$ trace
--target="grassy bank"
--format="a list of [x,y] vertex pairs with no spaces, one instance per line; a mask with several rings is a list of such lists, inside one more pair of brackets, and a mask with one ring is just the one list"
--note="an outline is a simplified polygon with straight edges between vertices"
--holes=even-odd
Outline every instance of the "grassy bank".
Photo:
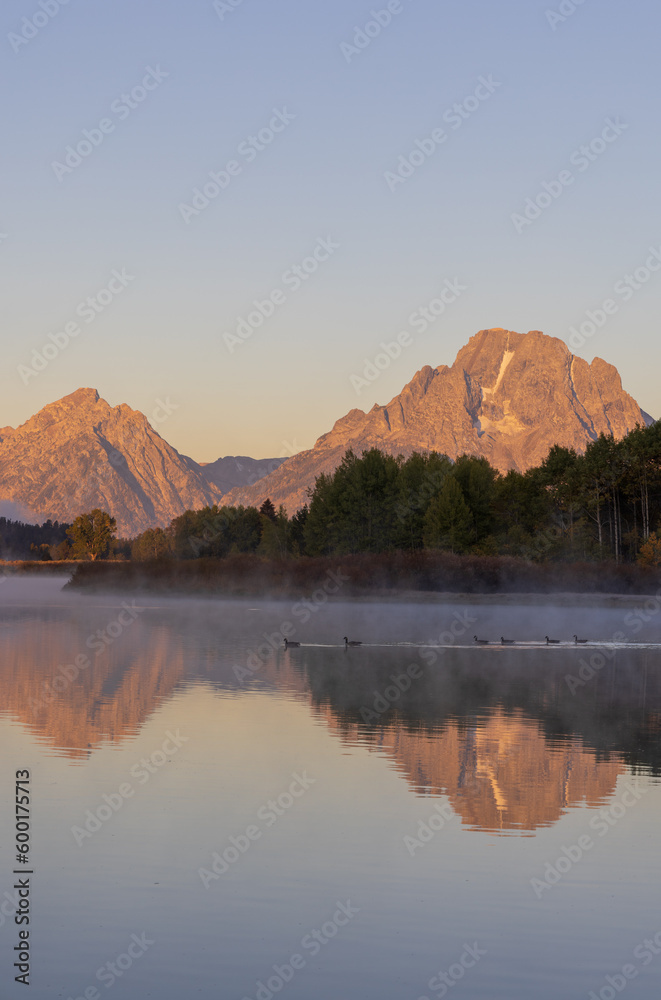
[[42,575],[53,575],[60,576],[74,573],[79,563],[70,560],[62,561],[51,560],[47,561],[0,561],[0,577],[31,574]]
[[408,592],[481,594],[538,593],[653,594],[661,585],[660,570],[628,564],[600,563],[548,563],[542,565],[511,557],[454,556],[447,553],[425,551],[418,553],[393,552],[388,554],[272,560],[240,555],[225,558],[179,561],[79,563],[67,587],[86,592],[109,591],[202,595],[296,597],[309,594],[330,580],[332,587],[339,584],[337,597],[396,595]]

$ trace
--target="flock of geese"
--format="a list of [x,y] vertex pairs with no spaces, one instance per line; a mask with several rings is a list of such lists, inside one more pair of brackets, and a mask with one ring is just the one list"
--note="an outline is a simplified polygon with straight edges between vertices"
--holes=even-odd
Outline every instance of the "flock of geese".
[[[545,636],[546,645],[560,645],[563,640],[552,638]],[[481,645],[487,645],[492,644],[490,640],[478,638],[478,636],[474,636],[474,643]],[[589,639],[579,638],[576,634],[573,637],[573,642],[575,645],[588,643]],[[507,639],[501,636],[500,643],[502,645],[512,645],[516,644],[516,640],[512,639]]]
[[[350,640],[345,636],[343,640],[345,648],[352,647],[357,647],[364,644],[360,641]],[[284,648],[292,648],[301,647],[301,642],[288,640],[285,636],[284,641]]]
[[[480,638],[476,634],[473,641],[479,645],[489,645],[493,644],[508,645],[515,645],[517,640],[505,638],[501,636],[500,643],[497,642],[493,643],[489,640]],[[360,641],[350,640],[345,636],[343,640],[345,648],[362,646],[364,644]],[[290,648],[296,648],[301,646],[301,642],[289,640],[285,637],[283,641],[285,649]],[[563,641],[559,639],[552,638],[545,636],[546,645],[559,645]],[[575,645],[588,643],[590,640],[573,635],[573,642]]]

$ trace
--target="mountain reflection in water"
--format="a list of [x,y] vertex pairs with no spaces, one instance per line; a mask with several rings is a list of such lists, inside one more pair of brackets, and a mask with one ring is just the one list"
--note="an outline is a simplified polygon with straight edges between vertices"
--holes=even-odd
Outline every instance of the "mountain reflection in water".
[[204,684],[223,697],[241,697],[248,689],[270,690],[303,700],[332,736],[347,744],[379,753],[421,797],[446,795],[466,828],[528,834],[555,823],[571,806],[604,804],[613,793],[617,779],[627,768],[661,774],[661,649],[620,649],[591,680],[572,693],[566,677],[577,674],[586,649],[509,649],[490,651],[468,646],[446,650],[439,663],[427,665],[416,648],[365,647],[347,652],[342,648],[306,646],[294,650],[274,649],[251,675],[236,667],[246,662],[252,636],[245,612],[233,617],[211,604],[205,609],[154,607],[142,611],[118,638],[99,651],[92,640],[117,613],[100,605],[3,610],[0,619],[0,687],[3,710],[51,751],[81,765],[97,747],[133,737],[155,710],[184,686]]

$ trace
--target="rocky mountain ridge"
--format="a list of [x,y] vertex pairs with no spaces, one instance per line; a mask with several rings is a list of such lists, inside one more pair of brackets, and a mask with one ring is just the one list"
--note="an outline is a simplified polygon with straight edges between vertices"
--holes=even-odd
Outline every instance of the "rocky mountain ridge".
[[255,504],[268,495],[276,505],[283,503],[291,514],[307,500],[306,492],[319,474],[333,472],[349,447],[359,454],[374,446],[393,455],[435,450],[453,459],[464,453],[482,456],[502,472],[512,469],[523,471],[541,463],[555,443],[583,453],[589,441],[604,433],[619,439],[638,424],[648,424],[653,421],[623,389],[617,368],[596,357],[591,364],[571,353],[564,342],[537,331],[521,334],[498,328],[480,331],[459,351],[453,366],[423,367],[386,406],[375,405],[368,413],[355,408],[338,421],[330,431],[319,438],[312,449],[297,454],[253,487],[233,489],[224,501],[233,504]]
[[498,329],[480,331],[459,352],[453,366],[423,367],[388,405],[375,405],[368,413],[354,408],[318,439],[313,448],[285,460],[226,457],[204,466],[179,453],[162,438],[143,414],[124,404],[112,407],[92,388],[83,388],[45,407],[18,428],[0,428],[0,511],[30,511],[35,519],[71,520],[96,506],[107,510],[117,519],[119,536],[132,536],[157,525],[165,527],[182,512],[217,503],[259,505],[268,495],[276,505],[283,504],[291,514],[303,504],[318,475],[334,471],[349,447],[358,453],[375,446],[392,455],[434,450],[454,458],[464,453],[484,456],[495,468],[524,470],[541,462],[555,443],[581,451],[602,432],[619,439],[636,426],[652,420],[623,389],[617,368],[596,357],[591,364],[571,354],[564,342],[535,331],[524,334]]
[[119,536],[133,535],[157,525],[165,526],[177,515],[192,507],[199,508],[219,501],[222,493],[205,478],[196,462],[179,454],[151,426],[144,415],[124,404],[112,407],[92,388],[83,388],[45,407],[17,429],[4,428],[0,444],[0,498],[30,510],[40,518],[67,521],[97,506],[107,510],[117,519]]

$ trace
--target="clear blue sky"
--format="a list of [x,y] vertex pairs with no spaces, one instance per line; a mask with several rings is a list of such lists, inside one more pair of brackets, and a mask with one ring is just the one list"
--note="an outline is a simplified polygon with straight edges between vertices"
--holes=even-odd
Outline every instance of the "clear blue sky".
[[[156,427],[179,450],[205,462],[224,454],[277,455],[307,447],[349,409],[387,402],[423,364],[451,364],[460,346],[480,328],[538,329],[563,339],[608,297],[618,308],[576,352],[590,361],[597,354],[619,367],[625,386],[652,415],[660,417],[658,312],[661,271],[629,296],[612,292],[618,280],[644,266],[651,246],[661,249],[658,184],[661,143],[658,59],[661,13],[653,1],[584,0],[563,22],[548,15],[562,4],[533,0],[402,0],[353,45],[355,35],[386,3],[242,0],[235,8],[205,0],[73,0],[61,7],[44,0],[5,0],[0,17],[0,74],[5,103],[0,235],[3,355],[0,425],[19,425],[42,406],[82,386],[94,386],[112,404],[125,402],[151,416],[160,398],[177,407]],[[413,334],[413,344],[359,394],[350,379],[403,330]],[[437,296],[448,279],[467,288],[424,333],[410,324],[411,314]],[[230,352],[223,336],[275,291],[273,315]],[[573,179],[529,226],[511,219],[565,169]],[[180,207],[233,159],[226,186],[197,216]],[[79,331],[36,376],[19,373],[69,322]],[[434,151],[401,182],[388,178],[418,141]],[[77,307],[112,281],[116,295],[90,323]],[[85,128],[99,144],[70,171],[65,150],[81,142]],[[298,289],[290,270],[315,250],[325,259]],[[601,136],[608,118],[621,123],[584,158],[576,150]],[[317,241],[329,239],[338,246],[330,256]]]

